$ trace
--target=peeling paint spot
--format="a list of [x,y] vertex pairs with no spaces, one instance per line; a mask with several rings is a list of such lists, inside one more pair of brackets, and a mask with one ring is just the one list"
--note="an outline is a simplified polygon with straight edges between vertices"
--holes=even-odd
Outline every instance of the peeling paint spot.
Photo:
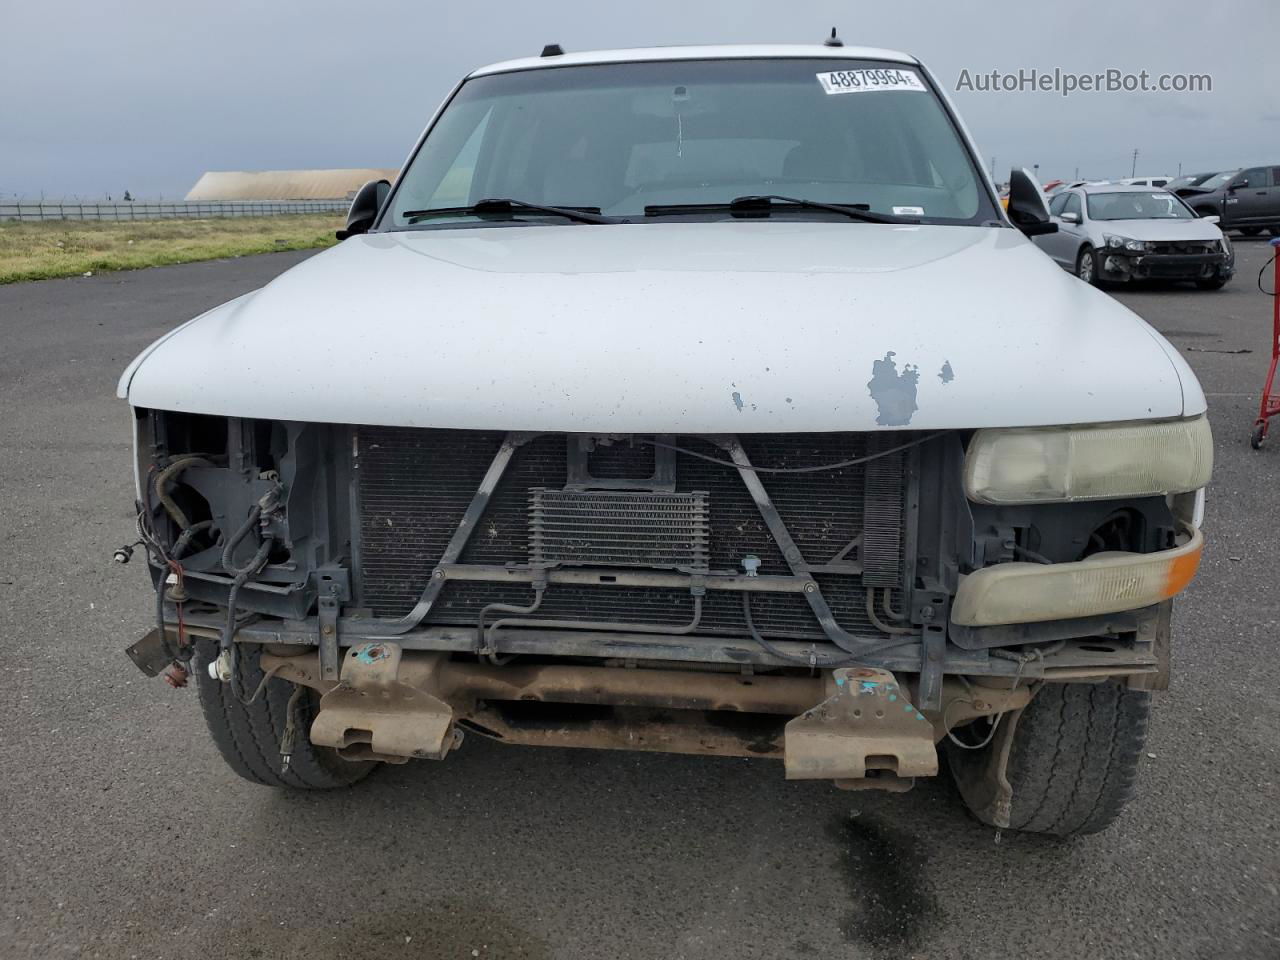
[[954,380],[954,371],[948,360],[944,360],[944,363],[938,375],[940,381],[944,384],[948,384]]
[[872,379],[867,383],[868,389],[878,408],[877,424],[884,426],[907,426],[918,407],[916,402],[919,373],[917,366],[909,364],[904,365],[902,372],[898,373],[893,351],[888,351],[882,359],[873,362]]
[[732,400],[739,413],[742,412],[744,408],[744,403],[740,392],[736,391],[736,390],[732,392]]

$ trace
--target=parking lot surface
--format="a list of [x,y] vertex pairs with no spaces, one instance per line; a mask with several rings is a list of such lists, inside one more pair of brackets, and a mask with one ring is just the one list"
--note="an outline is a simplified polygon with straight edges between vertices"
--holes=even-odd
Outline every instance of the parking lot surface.
[[1280,424],[1269,448],[1252,452],[1247,441],[1269,355],[1270,304],[1253,282],[1270,249],[1263,242],[1238,243],[1240,275],[1220,293],[1173,287],[1116,293],[1184,352],[1209,394],[1217,460],[1206,525],[1208,545],[1200,577],[1176,608],[1173,688],[1158,698],[1137,801],[1109,833],[1069,843],[995,832],[969,820],[948,781],[925,782],[906,795],[843,793],[823,783],[787,783],[772,762],[504,747],[473,738],[449,761],[385,768],[353,790],[323,795],[286,795],[240,781],[223,765],[205,731],[192,690],[173,690],[138,673],[121,650],[147,629],[152,597],[140,564],[114,566],[111,549],[134,538],[127,407],[113,396],[117,375],[139,349],[181,320],[263,283],[307,254],[283,254],[0,288],[0,624],[4,661],[0,722],[0,956],[139,958],[727,958],[1280,957]]

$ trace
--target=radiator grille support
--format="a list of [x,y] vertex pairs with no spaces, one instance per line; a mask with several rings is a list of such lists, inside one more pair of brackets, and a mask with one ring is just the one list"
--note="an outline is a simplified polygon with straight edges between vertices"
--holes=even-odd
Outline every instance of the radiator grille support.
[[[418,600],[502,444],[504,433],[437,429],[358,427],[356,603],[380,618],[402,618]],[[866,636],[881,635],[867,617],[862,569],[855,563],[831,563],[856,540],[870,539],[884,545],[877,553],[881,572],[894,571],[887,601],[902,610],[906,537],[887,528],[903,526],[910,456],[886,457],[893,466],[873,482],[866,464],[813,473],[760,473],[768,495],[839,625],[849,632]],[[456,563],[526,568],[537,563],[574,555],[562,541],[553,552],[531,541],[530,504],[536,488],[560,494],[567,487],[570,435],[548,434],[530,438],[515,452]],[[758,557],[760,576],[795,576],[736,468],[680,453],[676,457],[674,494],[705,496],[705,570],[712,574],[743,571],[743,558]],[[680,626],[690,622],[691,600],[688,588],[556,583],[546,591],[539,617]],[[751,463],[763,467],[799,467],[850,460],[910,440],[910,434],[743,434],[738,439]],[[423,620],[424,625],[473,625],[481,608],[489,603],[528,604],[528,583],[448,580]],[[828,639],[803,594],[761,592],[752,596],[753,621],[764,636],[822,641]],[[746,636],[740,595],[725,591],[707,591],[698,634]],[[653,452],[644,445],[620,443],[610,449],[609,477],[648,478],[654,474]],[[723,461],[726,450],[701,436],[672,437],[676,445]],[[890,509],[868,516],[868,483],[889,494]],[[603,566],[598,543],[583,562]]]

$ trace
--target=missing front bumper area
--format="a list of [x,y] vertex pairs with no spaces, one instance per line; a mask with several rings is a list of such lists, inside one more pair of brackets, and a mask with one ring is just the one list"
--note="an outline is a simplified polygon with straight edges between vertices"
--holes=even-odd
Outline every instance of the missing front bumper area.
[[981,688],[980,696],[955,680],[945,684],[943,712],[922,712],[914,705],[911,687],[886,670],[856,667],[807,676],[552,664],[497,668],[481,662],[403,650],[395,642],[380,641],[353,648],[346,654],[339,683],[322,680],[317,655],[262,655],[262,667],[279,678],[315,688],[323,694],[310,734],[313,743],[334,748],[346,759],[403,762],[412,758],[443,759],[461,740],[460,729],[516,744],[783,759],[788,779],[830,779],[845,787],[904,788],[912,778],[937,774],[936,744],[950,726],[1024,705],[1031,695],[1027,684]]
[[1108,249],[1104,251],[1101,272],[1104,279],[1120,281],[1127,280],[1205,280],[1217,277],[1228,278],[1233,274],[1231,259],[1224,253],[1174,254],[1136,254]]

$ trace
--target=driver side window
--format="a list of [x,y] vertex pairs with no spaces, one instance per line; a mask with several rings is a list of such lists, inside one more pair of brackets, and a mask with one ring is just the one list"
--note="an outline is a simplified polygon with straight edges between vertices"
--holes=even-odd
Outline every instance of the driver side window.
[[1066,193],[1062,193],[1054,197],[1049,206],[1050,215],[1057,216],[1061,214],[1066,202],[1070,195]]
[[1256,187],[1261,188],[1267,186],[1267,168],[1260,167],[1244,170],[1238,175],[1233,182],[1233,186],[1244,187]]
[[1082,219],[1082,205],[1078,194],[1072,193],[1069,196],[1062,210],[1063,213],[1073,213]]

